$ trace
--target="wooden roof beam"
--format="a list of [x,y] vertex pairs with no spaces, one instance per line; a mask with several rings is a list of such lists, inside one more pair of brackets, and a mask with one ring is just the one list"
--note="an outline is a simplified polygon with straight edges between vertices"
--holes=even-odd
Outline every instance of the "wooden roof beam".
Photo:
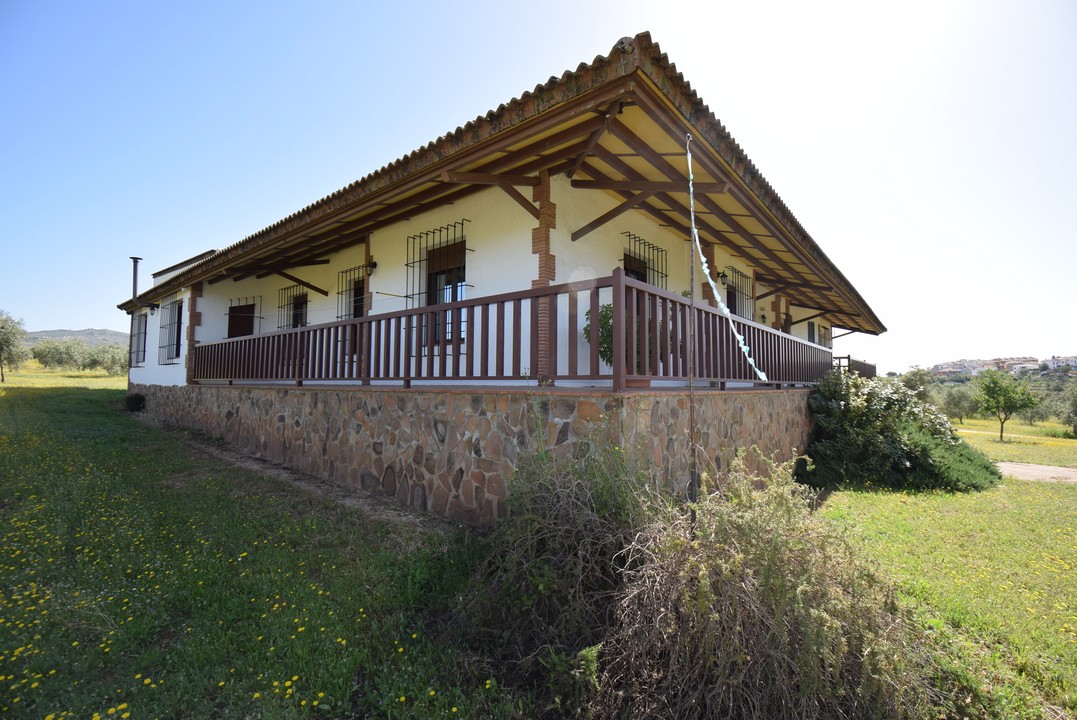
[[607,132],[612,121],[615,115],[623,111],[624,101],[619,98],[609,106],[603,116],[604,120],[603,124],[592,133],[587,142],[584,148],[577,156],[572,166],[567,172],[567,177],[571,179],[576,172],[582,167],[586,159],[591,153],[593,149],[603,135]]
[[[676,192],[687,193],[688,189],[687,182],[650,181],[644,180],[601,181],[591,180],[573,180],[571,184],[574,188],[585,189],[595,189],[636,192],[646,191],[657,192]],[[723,182],[716,183],[693,183],[694,191],[704,193],[724,193],[729,191],[729,183]]]
[[511,186],[526,186],[535,187],[540,184],[539,178],[534,176],[477,172],[445,171],[440,174],[441,181],[448,183]]
[[810,321],[822,316],[826,315],[829,311],[821,311],[814,314],[798,320],[792,322],[791,325],[793,326]]
[[627,211],[638,206],[645,201],[654,195],[654,191],[642,191],[630,197],[626,200],[592,221],[572,232],[571,239],[575,242],[599,227],[607,223]]
[[290,281],[327,297],[329,292],[313,284],[303,280],[286,272],[278,270],[274,273]]

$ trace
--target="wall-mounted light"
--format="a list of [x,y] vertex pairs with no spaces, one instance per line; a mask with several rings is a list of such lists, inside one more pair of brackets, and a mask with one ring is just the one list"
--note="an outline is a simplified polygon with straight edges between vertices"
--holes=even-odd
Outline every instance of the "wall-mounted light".
[[152,305],[149,305],[149,312],[151,316],[155,315],[158,306],[154,304],[150,304]]
[[377,262],[372,260],[372,261],[362,266],[366,270],[366,274],[368,277],[372,276],[374,271],[378,266]]
[[765,312],[760,314],[760,319],[761,317],[761,322],[764,326],[767,322],[767,318]]
[[728,281],[730,276],[723,270],[718,277],[723,287],[727,286]]

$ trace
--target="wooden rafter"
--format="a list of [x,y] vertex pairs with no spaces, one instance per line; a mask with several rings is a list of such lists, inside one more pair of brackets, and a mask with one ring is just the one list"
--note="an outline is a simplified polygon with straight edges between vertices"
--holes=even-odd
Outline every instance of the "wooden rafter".
[[274,273],[290,281],[325,296],[329,296],[329,292],[313,284],[303,280],[286,272],[278,270]]
[[577,156],[572,166],[567,172],[567,176],[571,179],[574,175],[583,165],[586,159],[591,153],[603,134],[608,131],[609,126],[616,114],[620,113],[623,109],[624,104],[623,100],[619,99],[610,104],[603,116],[604,122],[600,127],[593,131],[584,148]]
[[618,216],[631,209],[636,207],[654,195],[654,191],[643,191],[631,196],[626,200],[595,219],[574,231],[571,236],[572,241],[575,242],[584,236]]
[[527,186],[534,187],[539,185],[539,177],[522,175],[475,172],[445,171],[439,176],[442,182],[462,184],[475,184],[509,186]]
[[791,325],[793,326],[810,321],[827,314],[827,311],[821,311],[814,314],[798,320],[792,322]]
[[[573,180],[571,184],[574,188],[583,189],[594,189],[637,192],[647,191],[656,192],[673,192],[688,193],[687,181],[682,182],[635,180],[609,181],[587,180]],[[730,185],[724,181],[717,183],[693,183],[694,192],[713,193],[724,193],[728,191]]]
[[[663,130],[676,142],[682,142],[684,138],[681,124],[673,117],[668,109],[644,92],[638,92],[633,97],[640,108]],[[795,242],[785,244],[789,252],[806,267],[822,278],[829,279],[828,273],[819,269],[819,263],[807,250]],[[775,238],[787,237],[789,233],[777,223],[773,221],[765,210],[752,215]],[[729,177],[727,171],[707,153],[699,153],[698,162],[712,177]],[[730,194],[745,207],[760,207],[758,200],[739,187],[736,182],[731,182]],[[843,289],[833,290],[846,302],[856,306],[860,304]]]

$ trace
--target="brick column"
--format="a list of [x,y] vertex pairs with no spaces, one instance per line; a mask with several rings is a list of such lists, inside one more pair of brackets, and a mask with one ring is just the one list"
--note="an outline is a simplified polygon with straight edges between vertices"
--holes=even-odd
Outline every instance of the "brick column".
[[[552,253],[550,244],[551,230],[556,228],[556,206],[551,199],[551,190],[549,174],[546,170],[541,170],[538,176],[541,183],[533,188],[533,201],[538,204],[539,214],[539,225],[532,230],[532,253],[538,256],[538,277],[532,281],[532,288],[548,287],[556,278],[556,258]],[[538,344],[537,352],[538,366],[535,370],[540,384],[552,384],[555,359],[551,356],[550,321],[551,303],[547,298],[539,301],[537,326]]]
[[[703,255],[707,262],[711,278],[718,284],[717,278],[720,273],[716,265],[714,250],[714,246],[709,243],[701,244]],[[710,306],[717,307],[717,301],[709,283],[705,277],[701,284],[701,298],[708,302]],[[694,245],[690,243],[689,250],[693,264],[699,261],[695,260],[696,254]]]
[[186,373],[186,384],[193,384],[197,381],[192,380],[193,368],[192,357],[194,348],[197,343],[195,329],[201,325],[201,312],[198,308],[198,300],[203,296],[203,284],[199,282],[191,285],[190,299],[188,305],[188,312],[186,336],[186,352],[184,362]]

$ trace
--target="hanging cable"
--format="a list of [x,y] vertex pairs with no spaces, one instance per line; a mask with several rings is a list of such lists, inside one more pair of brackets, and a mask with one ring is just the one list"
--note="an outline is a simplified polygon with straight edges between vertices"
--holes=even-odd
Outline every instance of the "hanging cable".
[[721,298],[719,291],[711,275],[707,260],[703,253],[698,231],[695,223],[694,204],[694,179],[692,167],[692,157],[690,147],[692,137],[689,132],[686,136],[686,149],[688,169],[691,230],[692,239],[698,255],[701,267],[716,300],[720,311],[726,318],[739,347],[758,378],[763,382],[767,382],[767,376],[757,365],[751,355],[750,348],[746,343],[744,338],[737,329],[733,321],[731,313]]

